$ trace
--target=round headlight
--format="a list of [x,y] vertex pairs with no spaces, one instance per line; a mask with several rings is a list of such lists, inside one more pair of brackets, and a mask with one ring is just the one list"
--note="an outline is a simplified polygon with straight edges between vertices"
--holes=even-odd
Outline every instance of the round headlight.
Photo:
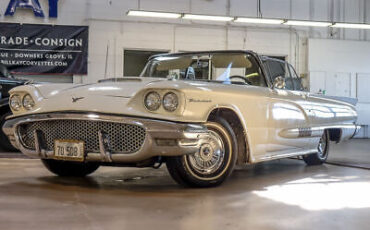
[[163,106],[165,109],[166,110],[172,112],[176,110],[178,106],[179,102],[178,101],[178,97],[175,93],[171,92],[168,92],[163,98]]
[[12,95],[10,98],[10,99],[9,103],[12,110],[16,111],[20,110],[22,105],[21,98],[19,95],[15,94],[16,95]]
[[32,109],[34,107],[35,103],[31,96],[28,94],[26,94],[23,98],[23,107],[28,110]]
[[156,92],[153,91],[146,94],[144,101],[145,106],[148,110],[153,111],[158,110],[161,104],[161,99],[160,95]]

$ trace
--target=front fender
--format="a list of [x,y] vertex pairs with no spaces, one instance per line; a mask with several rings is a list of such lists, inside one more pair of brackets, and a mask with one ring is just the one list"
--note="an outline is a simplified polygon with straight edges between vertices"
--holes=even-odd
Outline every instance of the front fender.
[[[250,153],[252,148],[254,147],[249,145],[250,141],[249,133],[247,129],[246,122],[240,110],[236,106],[232,105],[228,105],[224,104],[226,105],[218,105],[212,106],[208,112],[207,117],[208,120],[212,113],[221,111],[222,114],[224,110],[233,113],[234,117],[228,113],[222,115],[228,122],[235,123],[233,124],[235,125],[229,124],[232,125],[233,129],[237,129],[241,131],[241,133],[240,133],[243,137],[245,144],[244,148],[239,148],[239,151],[242,150],[243,157],[240,154],[238,158],[241,156],[243,161],[241,162],[245,163],[249,162],[253,162],[254,160],[253,154]],[[237,144],[238,145],[240,145],[239,140]],[[235,124],[239,124],[236,127]],[[236,119],[238,120],[240,121],[236,121]],[[239,163],[239,158],[238,161]]]

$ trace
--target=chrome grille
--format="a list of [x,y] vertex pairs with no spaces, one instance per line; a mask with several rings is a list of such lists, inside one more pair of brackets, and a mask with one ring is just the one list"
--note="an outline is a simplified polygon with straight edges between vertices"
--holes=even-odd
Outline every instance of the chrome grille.
[[99,152],[99,131],[102,131],[108,134],[110,138],[111,149],[112,153],[122,152],[127,153],[131,153],[136,152],[140,149],[144,142],[146,133],[144,128],[136,125],[99,121],[71,120],[51,120],[47,121],[40,121],[29,123],[24,123],[19,126],[19,132],[21,140],[24,146],[29,149],[35,149],[34,132],[39,129],[43,134],[44,143],[47,150],[52,151],[54,148],[54,140],[58,139],[71,140],[79,140],[85,142],[85,151],[90,152]]

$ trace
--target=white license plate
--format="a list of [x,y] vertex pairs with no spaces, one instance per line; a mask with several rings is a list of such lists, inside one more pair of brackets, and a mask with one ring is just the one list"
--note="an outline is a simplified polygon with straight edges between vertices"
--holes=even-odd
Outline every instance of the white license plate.
[[71,140],[55,140],[54,145],[54,156],[56,159],[72,161],[80,161],[80,162],[84,161],[84,143],[83,141]]

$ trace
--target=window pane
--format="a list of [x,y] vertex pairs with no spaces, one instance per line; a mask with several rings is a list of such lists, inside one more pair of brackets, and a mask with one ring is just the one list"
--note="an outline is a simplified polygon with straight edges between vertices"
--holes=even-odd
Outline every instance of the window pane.
[[301,78],[299,78],[294,69],[291,65],[289,65],[289,69],[291,74],[294,87],[295,90],[302,91],[303,89],[301,82]]
[[270,60],[269,60],[266,62],[270,70],[270,75],[272,82],[276,79],[275,78],[280,76],[285,78],[286,76],[286,71],[285,67],[281,62]]
[[285,89],[290,90],[294,90],[294,87],[291,75],[290,74],[289,67],[287,63],[285,62],[286,63],[281,63],[281,65],[283,65],[285,72],[285,85],[286,83]]
[[161,51],[155,51],[135,50],[124,50],[124,76],[139,76],[143,69],[144,69],[145,65],[147,62],[149,57],[156,54],[165,53],[164,51],[160,52]]
[[293,83],[291,78],[290,73],[288,69],[288,65],[284,62],[277,61],[271,60],[267,60],[266,63],[268,65],[270,72],[270,76],[273,83],[276,77],[283,77],[285,81],[285,89],[290,90],[294,90]]

